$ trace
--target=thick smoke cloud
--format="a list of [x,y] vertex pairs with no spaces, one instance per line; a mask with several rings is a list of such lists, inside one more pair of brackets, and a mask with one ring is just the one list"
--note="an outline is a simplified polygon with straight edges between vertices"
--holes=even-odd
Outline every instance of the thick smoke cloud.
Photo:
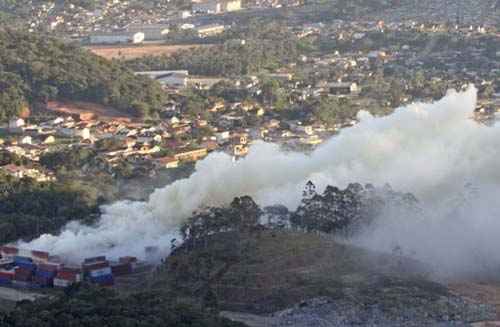
[[[350,182],[371,183],[379,186],[389,182],[397,191],[413,192],[422,202],[425,209],[422,217],[402,217],[389,214],[377,228],[364,235],[357,242],[371,248],[389,251],[397,244],[405,251],[434,266],[456,271],[474,270],[476,259],[491,255],[492,262],[500,264],[500,238],[494,236],[500,227],[497,214],[500,210],[499,201],[494,201],[500,180],[500,127],[488,127],[480,125],[470,119],[476,104],[477,90],[472,86],[460,93],[452,91],[443,99],[435,103],[418,103],[398,109],[391,116],[376,118],[364,111],[359,114],[360,124],[341,132],[309,155],[282,152],[277,145],[256,143],[246,158],[234,164],[228,155],[220,153],[212,154],[197,164],[196,171],[190,178],[177,181],[166,187],[155,191],[146,202],[118,202],[103,208],[104,212],[98,224],[92,227],[85,227],[71,222],[59,236],[45,235],[25,246],[77,258],[105,253],[110,256],[127,255],[143,256],[144,246],[155,245],[168,250],[171,238],[176,236],[178,227],[193,211],[202,206],[227,204],[237,195],[251,195],[260,205],[283,204],[294,210],[300,201],[302,187],[310,179],[321,189],[329,184],[344,187]],[[468,196],[468,205],[457,206],[469,188],[463,188],[469,183],[478,188],[475,197]]]

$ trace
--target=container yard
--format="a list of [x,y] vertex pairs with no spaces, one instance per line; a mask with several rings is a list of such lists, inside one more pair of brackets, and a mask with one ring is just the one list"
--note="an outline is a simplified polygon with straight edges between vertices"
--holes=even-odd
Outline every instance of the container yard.
[[114,286],[115,281],[115,277],[133,274],[136,270],[139,263],[137,258],[128,256],[119,258],[118,261],[110,261],[104,256],[100,256],[86,259],[78,265],[70,264],[66,264],[59,256],[52,256],[47,252],[23,249],[12,246],[0,246],[0,286],[24,289],[49,288],[65,288],[79,282],[85,281],[106,287]]

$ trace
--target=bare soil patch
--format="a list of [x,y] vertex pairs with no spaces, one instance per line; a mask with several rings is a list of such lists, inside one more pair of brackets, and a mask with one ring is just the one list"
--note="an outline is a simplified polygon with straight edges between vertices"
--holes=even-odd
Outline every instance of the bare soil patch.
[[179,51],[186,50],[191,50],[202,47],[210,47],[211,45],[202,44],[182,45],[161,45],[156,44],[152,45],[125,45],[121,46],[117,45],[107,46],[95,46],[87,47],[88,50],[97,55],[109,59],[133,59],[148,56],[158,56],[165,55],[169,56]]

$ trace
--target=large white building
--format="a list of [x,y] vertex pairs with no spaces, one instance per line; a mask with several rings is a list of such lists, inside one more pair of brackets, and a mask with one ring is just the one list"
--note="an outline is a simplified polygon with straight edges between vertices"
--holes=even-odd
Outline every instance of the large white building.
[[118,33],[113,33],[93,34],[89,36],[89,44],[125,44],[127,43],[138,44],[143,42],[145,38],[145,34],[142,32],[137,32],[133,33],[129,32],[122,32]]
[[142,24],[135,25],[130,25],[127,30],[131,33],[144,33],[144,41],[155,41],[164,40],[170,31],[169,27],[165,25],[157,24],[146,25]]
[[154,71],[136,72],[135,75],[140,75],[147,76],[157,81],[161,84],[165,86],[176,88],[182,88],[187,86],[189,76],[189,72],[185,70],[178,70],[176,71]]

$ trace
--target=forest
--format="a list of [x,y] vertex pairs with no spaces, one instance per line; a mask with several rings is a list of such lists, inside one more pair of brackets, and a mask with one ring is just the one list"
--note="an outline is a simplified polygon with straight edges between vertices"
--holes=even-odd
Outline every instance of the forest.
[[43,105],[49,100],[58,99],[76,100],[93,102],[113,107],[125,113],[140,117],[154,117],[161,108],[166,99],[160,85],[145,77],[135,76],[131,70],[116,62],[110,62],[74,45],[61,42],[51,38],[23,32],[0,28],[0,121],[4,121],[18,114],[27,108]]
[[135,70],[175,70],[184,69],[195,75],[218,76],[236,76],[256,73],[265,69],[273,69],[278,68],[287,63],[295,61],[300,51],[300,42],[295,35],[284,26],[278,23],[270,23],[263,25],[255,21],[250,24],[232,28],[224,33],[219,39],[220,43],[207,47],[201,47],[194,50],[187,50],[178,52],[171,56],[147,57],[126,61],[125,64]]

